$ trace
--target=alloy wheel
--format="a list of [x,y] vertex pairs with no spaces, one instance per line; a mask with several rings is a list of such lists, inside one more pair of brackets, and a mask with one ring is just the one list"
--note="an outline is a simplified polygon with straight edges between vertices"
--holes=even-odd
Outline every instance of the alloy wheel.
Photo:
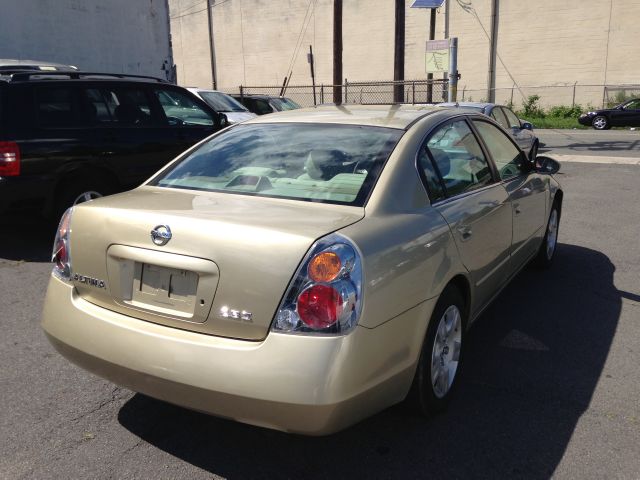
[[439,322],[437,329],[432,351],[431,368],[431,381],[434,393],[437,398],[443,398],[450,390],[456,375],[459,363],[461,348],[462,332],[461,315],[460,311],[456,305],[451,305],[446,309]]

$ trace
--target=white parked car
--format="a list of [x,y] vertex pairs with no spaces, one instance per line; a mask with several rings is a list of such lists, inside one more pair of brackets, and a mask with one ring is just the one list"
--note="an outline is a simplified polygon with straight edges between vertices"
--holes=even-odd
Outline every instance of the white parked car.
[[239,102],[225,93],[214,90],[210,90],[193,87],[188,87],[187,89],[201,98],[218,113],[224,113],[227,118],[229,124],[233,124],[242,122],[258,116],[251,112]]

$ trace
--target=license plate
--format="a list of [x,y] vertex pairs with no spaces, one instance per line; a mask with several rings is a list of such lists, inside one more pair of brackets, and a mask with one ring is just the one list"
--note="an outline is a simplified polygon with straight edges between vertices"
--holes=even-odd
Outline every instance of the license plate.
[[174,314],[193,314],[195,306],[198,282],[198,274],[190,271],[136,262],[131,302],[141,306]]

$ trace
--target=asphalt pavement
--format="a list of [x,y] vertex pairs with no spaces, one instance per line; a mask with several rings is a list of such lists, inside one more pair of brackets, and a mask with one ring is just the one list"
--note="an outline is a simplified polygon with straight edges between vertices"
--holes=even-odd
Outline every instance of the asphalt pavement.
[[[49,346],[38,324],[48,278],[51,231],[33,219],[12,217],[0,219],[0,401],[0,479],[99,478],[429,478],[638,478],[640,474],[640,229],[640,166],[568,161],[557,176],[566,191],[556,261],[550,271],[525,270],[504,291],[471,330],[469,348],[457,395],[447,412],[431,420],[412,417],[395,406],[335,436],[307,438],[244,425],[192,412],[119,388],[68,363]],[[552,153],[572,155],[590,141],[586,133],[539,131]],[[629,159],[637,149],[637,132],[625,132]],[[615,149],[608,149],[606,157],[616,156]]]
[[541,143],[540,154],[546,154],[584,156],[615,157],[630,158],[635,157],[640,160],[640,129],[634,130],[628,130],[615,129],[604,131],[599,131],[591,129],[537,129],[533,132],[538,136]]

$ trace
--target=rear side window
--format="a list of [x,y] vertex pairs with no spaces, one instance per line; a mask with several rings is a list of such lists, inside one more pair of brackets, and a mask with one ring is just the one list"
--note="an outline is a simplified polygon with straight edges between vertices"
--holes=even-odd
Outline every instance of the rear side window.
[[105,105],[112,123],[115,125],[123,127],[143,127],[159,123],[159,119],[155,116],[145,90],[141,88],[123,87],[125,88],[101,88],[102,101],[97,100],[96,108],[101,110],[101,101]]
[[[426,163],[427,158],[433,163],[433,167],[444,187],[444,194],[449,197],[478,189],[491,184],[493,180],[490,168],[478,141],[465,120],[458,120],[439,127],[431,136],[424,147],[426,154],[423,158],[422,168],[426,176],[430,166]],[[427,175],[427,182],[429,187],[429,179]]]
[[36,90],[36,109],[38,122],[41,127],[68,127],[78,125],[78,117],[73,98],[73,89],[66,87],[55,87],[41,87]]

